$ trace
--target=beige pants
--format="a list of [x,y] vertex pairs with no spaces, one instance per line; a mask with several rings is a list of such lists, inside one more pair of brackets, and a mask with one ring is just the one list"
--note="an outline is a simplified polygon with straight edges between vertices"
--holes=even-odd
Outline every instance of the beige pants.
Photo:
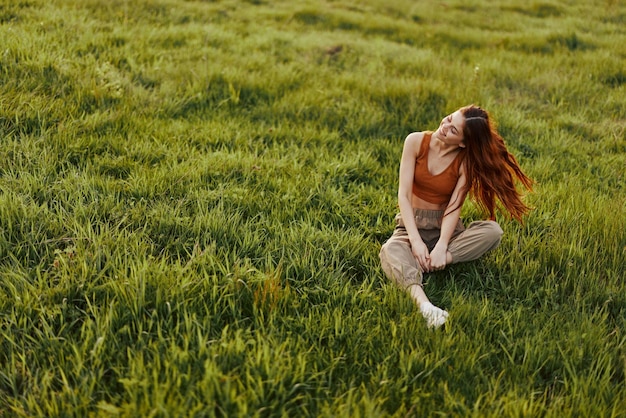
[[[422,270],[412,253],[407,232],[399,213],[395,218],[396,226],[393,234],[383,245],[379,254],[382,267],[386,275],[403,289],[413,285],[422,286]],[[476,221],[471,223],[467,229],[463,225],[460,219],[448,244],[448,250],[452,255],[452,263],[474,260],[498,246],[503,232],[499,225],[494,221]],[[439,238],[442,218],[445,211],[415,209],[415,218],[419,234],[431,252]]]

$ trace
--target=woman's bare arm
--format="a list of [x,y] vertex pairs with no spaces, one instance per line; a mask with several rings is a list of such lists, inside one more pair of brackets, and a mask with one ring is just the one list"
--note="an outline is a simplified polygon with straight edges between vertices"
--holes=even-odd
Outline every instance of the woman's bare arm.
[[398,196],[398,203],[401,216],[408,234],[413,254],[424,271],[429,271],[430,261],[430,256],[427,248],[420,236],[415,222],[412,204],[413,187],[416,159],[424,136],[423,133],[412,133],[407,136],[405,140],[400,166]]

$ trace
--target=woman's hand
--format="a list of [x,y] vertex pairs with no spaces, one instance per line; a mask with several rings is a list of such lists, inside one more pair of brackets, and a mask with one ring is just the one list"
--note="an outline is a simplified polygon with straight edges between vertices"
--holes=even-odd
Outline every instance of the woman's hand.
[[430,256],[427,246],[422,242],[414,244],[412,242],[411,246],[412,252],[418,263],[422,269],[423,272],[431,272],[431,254]]
[[430,266],[432,270],[442,270],[446,267],[447,261],[447,248],[441,245],[437,244],[434,248],[430,255]]

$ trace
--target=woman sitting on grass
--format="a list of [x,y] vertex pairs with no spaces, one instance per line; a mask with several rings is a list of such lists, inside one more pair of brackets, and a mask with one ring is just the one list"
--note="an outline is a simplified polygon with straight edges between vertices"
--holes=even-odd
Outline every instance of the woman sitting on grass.
[[[509,153],[502,138],[491,123],[488,113],[479,107],[471,105],[462,108],[444,118],[436,132],[418,132],[409,134],[405,140],[400,166],[398,198],[399,212],[395,219],[396,226],[393,234],[382,247],[380,253],[381,264],[385,274],[402,288],[408,291],[417,304],[429,327],[438,327],[444,324],[449,313],[433,305],[429,300],[422,287],[422,273],[443,269],[448,264],[474,260],[498,246],[503,231],[495,221],[496,197],[513,218],[519,221],[529,209],[522,201],[514,183],[516,177],[529,191],[533,181],[523,173],[514,156]],[[472,222],[466,230],[460,219],[460,212],[468,192],[480,207],[489,212],[490,220]]]

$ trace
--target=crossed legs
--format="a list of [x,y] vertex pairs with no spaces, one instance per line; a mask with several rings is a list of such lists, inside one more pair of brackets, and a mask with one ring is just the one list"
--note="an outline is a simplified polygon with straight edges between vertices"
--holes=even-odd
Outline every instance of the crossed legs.
[[[407,233],[401,223],[395,229],[393,234],[381,248],[380,253],[381,266],[387,277],[403,289],[408,292],[419,308],[429,327],[437,328],[445,323],[448,316],[448,312],[432,304],[426,295],[422,286],[423,273],[412,253]],[[473,223],[466,229],[462,228],[455,232],[448,247],[447,263],[455,263],[474,260],[498,246],[502,235],[502,229],[495,221],[478,221]],[[432,229],[429,234],[431,238],[427,244],[433,246],[436,241],[432,239]]]

